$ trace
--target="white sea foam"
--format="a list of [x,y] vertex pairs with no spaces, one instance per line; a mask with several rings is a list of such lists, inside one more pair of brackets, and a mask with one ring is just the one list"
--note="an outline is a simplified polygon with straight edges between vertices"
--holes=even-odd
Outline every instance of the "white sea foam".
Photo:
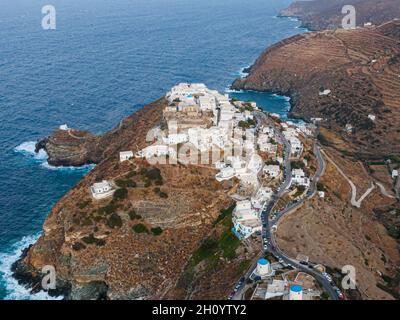
[[228,88],[225,89],[225,93],[242,93],[245,91],[241,90],[235,90],[228,87]]
[[19,284],[17,280],[13,278],[11,268],[12,264],[19,259],[23,250],[24,249],[35,242],[36,242],[40,235],[39,234],[32,236],[27,236],[23,238],[12,246],[8,252],[0,253],[0,280],[5,283],[6,295],[5,300],[58,300],[63,298],[61,297],[57,298],[49,296],[46,292],[42,291],[35,294],[31,294],[30,289],[23,286]]
[[17,152],[24,153],[22,154],[28,155],[32,157],[37,160],[47,160],[48,156],[46,152],[42,149],[37,153],[35,151],[36,146],[36,142],[34,141],[29,141],[21,144],[13,149]]
[[241,78],[245,78],[250,74],[247,72],[245,72],[245,70],[250,68],[251,66],[252,65],[248,65],[248,66],[241,69],[239,73],[239,74]]
[[92,170],[95,166],[94,164],[89,165],[85,165],[77,167],[72,166],[62,167],[58,167],[50,165],[47,161],[46,161],[41,164],[41,167],[51,170],[55,170],[74,171],[81,171],[88,172]]

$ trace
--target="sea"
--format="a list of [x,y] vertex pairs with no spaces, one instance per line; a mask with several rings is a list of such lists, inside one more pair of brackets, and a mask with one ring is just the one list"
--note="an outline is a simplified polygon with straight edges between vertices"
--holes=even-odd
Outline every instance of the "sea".
[[[101,134],[117,125],[121,119],[162,96],[174,85],[181,82],[201,82],[214,89],[234,95],[245,100],[254,100],[266,110],[286,116],[290,106],[289,99],[269,93],[243,92],[230,92],[229,87],[235,78],[242,76],[244,68],[249,67],[265,48],[283,39],[305,31],[295,18],[277,18],[279,10],[289,5],[292,0],[56,0],[1,0],[0,9],[0,299],[51,299],[44,293],[32,294],[13,279],[10,268],[23,249],[33,243],[40,235],[45,218],[59,199],[94,167],[88,166],[77,168],[56,168],[48,165],[46,152],[34,153],[35,142],[63,124]],[[55,8],[56,30],[42,29],[43,6],[50,3]]]

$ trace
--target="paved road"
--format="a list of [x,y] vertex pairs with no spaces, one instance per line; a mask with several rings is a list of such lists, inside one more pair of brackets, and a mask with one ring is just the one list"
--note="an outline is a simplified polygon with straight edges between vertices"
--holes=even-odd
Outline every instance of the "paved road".
[[294,210],[304,204],[308,200],[315,196],[317,192],[317,186],[318,182],[325,172],[326,166],[326,162],[322,156],[320,147],[318,145],[314,145],[314,155],[316,156],[318,163],[318,168],[316,173],[314,177],[311,182],[309,190],[307,192],[306,197],[293,203],[288,207],[280,211],[273,216],[275,217],[268,216],[269,222],[272,226],[279,222],[279,221],[285,214]]
[[321,154],[320,146],[316,145],[314,147],[314,153],[318,162],[318,169],[311,183],[306,197],[281,211],[275,214],[273,219],[270,219],[271,211],[276,202],[272,201],[262,213],[263,227],[263,237],[267,240],[264,244],[269,248],[266,250],[285,263],[304,272],[313,276],[329,295],[334,300],[338,300],[339,296],[336,290],[326,278],[322,274],[311,267],[302,264],[298,261],[287,256],[284,252],[280,250],[276,243],[274,235],[273,226],[278,224],[281,218],[287,213],[301,206],[306,201],[314,197],[317,192],[317,184],[319,180],[325,172],[326,164]]
[[[308,274],[312,275],[330,296],[334,300],[338,300],[339,296],[335,289],[331,284],[321,273],[310,267],[302,264],[298,261],[287,256],[284,252],[280,250],[276,243],[273,230],[272,229],[274,225],[277,225],[282,217],[289,212],[299,207],[306,201],[310,199],[316,195],[318,182],[325,172],[326,166],[325,160],[322,156],[320,147],[316,144],[314,146],[314,153],[318,162],[318,168],[316,173],[311,182],[310,187],[305,198],[295,203],[275,214],[273,219],[270,219],[271,212],[278,201],[291,185],[291,165],[290,160],[291,150],[291,146],[280,130],[276,129],[273,123],[264,113],[256,112],[255,114],[258,125],[263,120],[269,123],[274,129],[275,134],[278,143],[284,145],[284,180],[279,189],[275,191],[270,201],[264,209],[261,215],[263,226],[262,234],[263,240],[263,253],[269,252],[281,261]],[[233,299],[238,300],[242,299],[246,281],[250,276],[255,267],[257,262],[255,262],[241,280]]]

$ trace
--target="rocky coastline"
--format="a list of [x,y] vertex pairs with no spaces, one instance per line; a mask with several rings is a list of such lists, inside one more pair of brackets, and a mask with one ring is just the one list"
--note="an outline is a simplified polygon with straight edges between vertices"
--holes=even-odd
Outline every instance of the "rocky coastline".
[[318,118],[322,120],[319,124],[332,131],[342,139],[356,157],[363,159],[389,158],[397,155],[400,148],[400,140],[396,124],[400,119],[399,109],[400,101],[398,75],[400,68],[399,58],[400,52],[400,42],[398,36],[400,21],[394,20],[381,26],[351,30],[324,31],[301,34],[284,40],[265,50],[250,69],[249,75],[242,79],[237,79],[232,85],[233,90],[249,90],[274,92],[292,97],[290,116],[308,120]]

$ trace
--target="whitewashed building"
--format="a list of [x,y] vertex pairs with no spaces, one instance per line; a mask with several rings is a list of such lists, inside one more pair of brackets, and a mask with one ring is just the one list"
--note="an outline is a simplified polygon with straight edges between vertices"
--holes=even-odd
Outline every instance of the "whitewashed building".
[[264,166],[264,173],[268,175],[269,177],[273,178],[277,178],[280,174],[281,170],[279,165],[268,165]]
[[271,188],[265,187],[266,188],[261,187],[263,188],[259,188],[255,195],[251,198],[251,203],[254,209],[260,210],[264,207],[265,203],[271,199],[273,192]]
[[291,145],[291,155],[294,156],[300,156],[302,153],[304,148],[302,143],[299,139],[295,137],[291,137],[289,140],[289,141]]
[[293,169],[292,172],[292,183],[295,185],[301,185],[307,187],[311,186],[310,185],[310,181],[308,177],[307,177],[302,169]]
[[107,198],[113,195],[113,194],[115,190],[114,190],[109,182],[105,180],[101,181],[103,182],[94,183],[90,188],[91,193],[94,199],[99,200]]
[[124,152],[120,152],[119,157],[120,155],[120,162],[121,162],[127,161],[133,158],[134,157],[134,153],[131,151],[122,151]]
[[203,111],[214,111],[216,108],[216,100],[214,96],[207,94],[206,95],[200,96],[198,100],[200,108]]
[[257,212],[252,208],[251,201],[247,200],[242,201],[238,201],[235,209],[233,213],[233,222],[234,226],[233,230],[239,238],[247,238],[256,232],[262,230],[262,226],[261,221]]
[[180,134],[171,134],[167,137],[163,137],[163,142],[168,145],[175,145],[188,142],[188,135],[183,133],[178,133]]
[[149,159],[155,157],[161,157],[166,156],[175,157],[177,156],[176,151],[175,149],[167,145],[152,145],[143,149],[136,154],[136,157]]
[[232,179],[235,175],[235,169],[230,166],[226,166],[226,167],[221,168],[220,172],[216,175],[216,179],[219,183],[220,182]]

